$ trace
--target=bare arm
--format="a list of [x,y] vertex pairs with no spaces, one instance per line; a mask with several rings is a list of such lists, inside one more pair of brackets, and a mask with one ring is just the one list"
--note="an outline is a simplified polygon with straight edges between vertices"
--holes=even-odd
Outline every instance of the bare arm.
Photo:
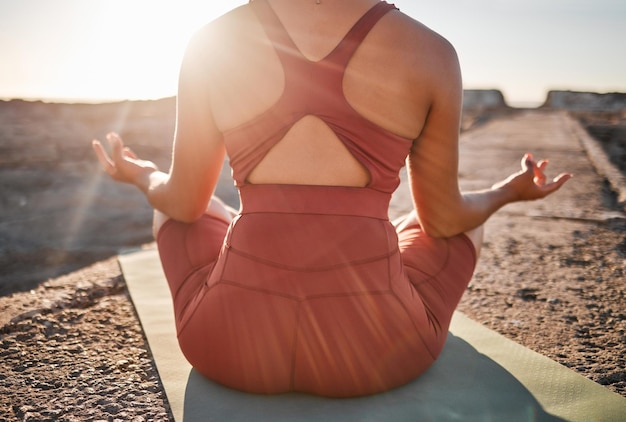
[[468,231],[481,225],[495,212],[504,205],[517,201],[540,199],[559,189],[572,175],[562,174],[549,183],[543,174],[548,161],[535,162],[529,153],[522,158],[522,169],[504,180],[483,191],[461,193],[458,182],[458,167],[460,119],[462,102],[462,83],[456,54],[449,44],[443,42],[440,46],[434,65],[438,68],[432,72],[432,93],[431,106],[423,129],[419,137],[415,140],[408,159],[408,166],[414,203],[422,226],[428,234],[437,237],[448,237]]
[[107,137],[113,149],[110,158],[98,140],[93,142],[95,151],[104,169],[114,180],[135,185],[143,192],[151,205],[156,209],[177,220],[188,222],[193,221],[200,217],[205,210],[217,183],[225,154],[222,137],[213,120],[209,103],[209,86],[206,75],[207,56],[204,52],[202,33],[190,43],[181,67],[177,101],[177,120],[173,151],[172,163],[169,173],[160,172],[153,163],[141,160],[130,150],[124,146],[120,137],[112,133]]

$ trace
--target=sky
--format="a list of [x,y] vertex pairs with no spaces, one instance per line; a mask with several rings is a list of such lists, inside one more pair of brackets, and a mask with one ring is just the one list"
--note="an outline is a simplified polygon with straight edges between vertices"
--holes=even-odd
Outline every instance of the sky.
[[[154,99],[175,95],[180,62],[187,41],[199,27],[247,0],[0,0],[0,98],[44,99],[50,101],[80,101],[95,102],[125,99]],[[626,92],[626,56],[623,43],[626,38],[626,0],[432,0],[394,0],[401,10],[447,38],[457,49],[466,89],[500,89],[510,105],[538,105],[544,101],[547,91],[555,89],[602,92]]]

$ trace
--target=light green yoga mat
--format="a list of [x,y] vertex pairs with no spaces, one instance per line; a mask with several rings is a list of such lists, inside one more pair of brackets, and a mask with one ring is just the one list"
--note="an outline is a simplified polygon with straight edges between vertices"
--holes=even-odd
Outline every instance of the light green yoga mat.
[[587,379],[551,360],[507,339],[458,313],[454,316],[448,341],[438,361],[421,377],[405,386],[382,394],[352,399],[330,399],[298,394],[271,396],[253,395],[232,390],[207,380],[192,369],[178,348],[169,291],[163,275],[156,250],[151,249],[120,255],[119,261],[134,304],[147,338],[176,421],[374,421],[378,422],[415,421],[595,421],[617,422],[626,421],[626,399]]

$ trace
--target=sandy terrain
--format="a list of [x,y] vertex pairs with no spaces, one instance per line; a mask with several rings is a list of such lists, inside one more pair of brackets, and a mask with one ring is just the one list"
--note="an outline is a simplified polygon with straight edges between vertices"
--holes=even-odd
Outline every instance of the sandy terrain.
[[[169,145],[173,131],[174,102],[170,99],[156,102],[103,105],[57,105],[17,102],[0,103],[0,351],[0,420],[134,420],[168,420],[167,404],[150,354],[115,259],[118,250],[150,243],[150,210],[144,200],[131,189],[115,185],[100,175],[90,151],[90,139],[114,129],[133,141],[132,148],[166,168],[169,161]],[[508,235],[493,237],[485,246],[477,272],[459,308],[475,320],[567,366],[626,397],[626,222],[622,219],[589,221],[533,219],[532,223],[545,238],[523,239]],[[624,163],[624,130],[626,123],[623,114],[579,114],[590,127],[590,131],[603,139],[618,164]],[[501,114],[512,110],[466,115],[466,129]],[[498,232],[517,231],[503,214],[490,223]],[[224,181],[218,193],[233,205],[237,205],[231,184]],[[618,206],[608,188],[601,193],[604,209],[617,210]]]

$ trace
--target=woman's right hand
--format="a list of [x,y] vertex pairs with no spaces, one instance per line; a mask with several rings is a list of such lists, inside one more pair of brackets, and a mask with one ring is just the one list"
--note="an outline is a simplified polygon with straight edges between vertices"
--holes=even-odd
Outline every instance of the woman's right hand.
[[157,166],[152,162],[139,159],[135,153],[129,148],[124,146],[122,139],[116,133],[111,133],[107,135],[107,139],[111,147],[111,156],[108,155],[103,145],[97,139],[92,142],[93,147],[99,161],[104,171],[115,181],[137,185],[141,189],[145,187],[147,179],[151,173],[158,170]]
[[561,188],[567,181],[573,177],[570,173],[561,173],[551,181],[547,181],[545,174],[545,170],[548,164],[548,160],[535,161],[531,153],[526,153],[521,162],[522,170],[513,174],[503,181],[493,185],[492,189],[502,189],[509,190],[512,194],[512,202],[519,201],[526,201],[540,199],[549,195]]

